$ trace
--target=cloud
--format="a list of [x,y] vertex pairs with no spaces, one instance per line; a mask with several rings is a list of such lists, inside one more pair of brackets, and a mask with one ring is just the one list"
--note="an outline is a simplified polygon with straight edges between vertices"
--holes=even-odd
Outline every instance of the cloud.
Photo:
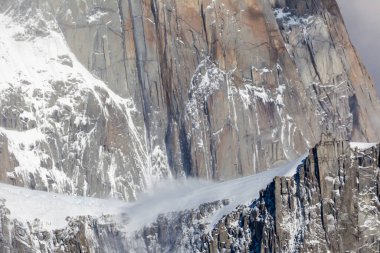
[[376,0],[362,0],[358,1],[352,0],[338,0],[351,40],[359,52],[360,56],[366,67],[375,81],[378,92],[380,95],[380,43],[379,45],[380,37],[380,1]]

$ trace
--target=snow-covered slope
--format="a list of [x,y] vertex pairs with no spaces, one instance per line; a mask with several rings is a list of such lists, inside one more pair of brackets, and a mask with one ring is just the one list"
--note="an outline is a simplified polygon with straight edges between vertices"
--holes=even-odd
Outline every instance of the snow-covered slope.
[[170,172],[167,167],[165,154],[159,150],[148,152],[144,127],[139,127],[141,119],[132,99],[121,98],[109,89],[104,83],[93,76],[77,59],[68,47],[56,21],[40,10],[31,8],[22,16],[17,9],[10,9],[4,13],[0,13],[0,126],[0,134],[5,140],[4,147],[10,154],[8,159],[13,159],[6,168],[0,168],[7,172],[1,180],[36,189],[79,195],[103,197],[117,197],[129,200],[134,199],[137,193],[142,191],[164,178],[170,178]]
[[290,176],[294,174],[297,167],[306,156],[306,155],[283,166],[254,175],[230,181],[215,183],[197,180],[173,181],[168,181],[139,197],[138,201],[130,203],[112,199],[108,200],[85,197],[78,197],[32,190],[0,183],[0,199],[6,200],[5,205],[10,211],[10,217],[25,222],[31,222],[35,219],[39,219],[41,225],[46,229],[57,229],[67,227],[66,217],[89,216],[97,218],[103,215],[112,215],[115,221],[122,225],[126,226],[126,231],[131,232],[141,229],[144,225],[148,225],[156,220],[159,214],[182,211],[197,208],[202,204],[225,199],[229,199],[229,204],[219,209],[204,221],[212,229],[217,222],[225,215],[231,212],[239,205],[249,204],[253,200],[259,197],[259,191],[265,188],[277,176]]

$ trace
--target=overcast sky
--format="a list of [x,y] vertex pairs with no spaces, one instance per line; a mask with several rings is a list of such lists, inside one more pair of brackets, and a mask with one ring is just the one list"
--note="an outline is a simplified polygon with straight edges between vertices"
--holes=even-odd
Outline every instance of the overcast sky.
[[378,94],[380,94],[380,0],[338,0],[348,30],[353,43],[359,52],[360,56],[371,75],[375,80],[377,86]]

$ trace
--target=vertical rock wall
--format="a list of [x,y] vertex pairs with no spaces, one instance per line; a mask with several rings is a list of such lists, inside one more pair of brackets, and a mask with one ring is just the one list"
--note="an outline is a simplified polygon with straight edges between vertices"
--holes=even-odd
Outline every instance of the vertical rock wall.
[[[378,100],[372,82],[357,56],[351,44],[335,1],[244,1],[147,1],[120,1],[81,3],[81,8],[73,1],[57,7],[57,20],[71,48],[80,58],[81,62],[104,80],[114,90],[126,96],[133,96],[143,114],[151,151],[157,148],[166,152],[169,160],[169,165],[174,173],[217,179],[226,179],[251,174],[279,162],[293,158],[311,145],[317,142],[321,132],[330,132],[341,138],[354,138],[360,140],[375,140],[377,136],[372,127],[379,124],[370,116],[378,111]],[[84,38],[75,36],[82,33],[78,26],[88,31],[86,39],[89,44],[78,43]],[[97,12],[102,17],[92,23],[87,20]],[[103,60],[94,61],[94,53]],[[107,75],[109,68],[114,75]],[[110,67],[106,68],[108,58]],[[115,22],[119,16],[120,22]]]
[[[377,140],[379,123],[374,115],[378,115],[379,105],[372,82],[351,44],[335,1],[204,0],[200,1],[169,0],[51,1],[39,0],[27,1],[4,0],[0,14],[9,21],[8,28],[17,23],[25,30],[14,35],[14,40],[37,45],[49,39],[52,34],[59,34],[59,47],[70,51],[63,54],[49,47],[49,53],[59,54],[49,59],[49,67],[59,74],[61,65],[66,66],[67,76],[61,79],[55,76],[45,82],[53,95],[44,94],[39,90],[20,94],[20,89],[38,86],[40,82],[20,74],[15,83],[4,81],[4,85],[15,85],[20,88],[1,89],[0,116],[0,127],[14,131],[36,131],[48,137],[48,144],[32,145],[41,162],[34,171],[17,168],[10,175],[16,179],[17,184],[42,189],[100,196],[115,196],[132,200],[136,194],[164,178],[190,176],[220,180],[225,180],[252,174],[294,158],[318,142],[321,132],[329,132],[342,139]],[[82,87],[99,82],[87,77],[89,72],[105,83],[107,87],[86,93]],[[73,110],[63,102],[74,94],[81,94],[83,101],[77,100]],[[78,119],[77,115],[83,115],[91,119],[87,123]],[[45,100],[47,106],[38,108],[39,99]],[[78,68],[79,62],[87,68]],[[36,75],[44,74],[37,70]]]
[[[309,156],[299,168],[298,173],[292,178],[275,178],[274,182],[261,194],[261,198],[255,202],[248,208],[243,208],[221,220],[218,226],[213,232],[213,236],[207,239],[208,243],[218,245],[217,250],[260,252],[342,252],[350,251],[361,252],[377,252],[380,246],[379,235],[380,228],[379,203],[379,145],[365,150],[351,149],[346,141],[337,141],[333,138],[325,136],[320,144],[311,150]],[[218,252],[214,249],[208,252]]]

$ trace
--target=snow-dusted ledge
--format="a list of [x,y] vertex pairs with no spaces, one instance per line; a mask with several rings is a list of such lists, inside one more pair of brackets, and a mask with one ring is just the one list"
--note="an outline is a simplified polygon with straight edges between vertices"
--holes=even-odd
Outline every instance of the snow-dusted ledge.
[[362,150],[368,149],[373,147],[377,145],[379,143],[373,143],[357,142],[350,142],[350,147],[353,149],[357,149],[355,148]]

